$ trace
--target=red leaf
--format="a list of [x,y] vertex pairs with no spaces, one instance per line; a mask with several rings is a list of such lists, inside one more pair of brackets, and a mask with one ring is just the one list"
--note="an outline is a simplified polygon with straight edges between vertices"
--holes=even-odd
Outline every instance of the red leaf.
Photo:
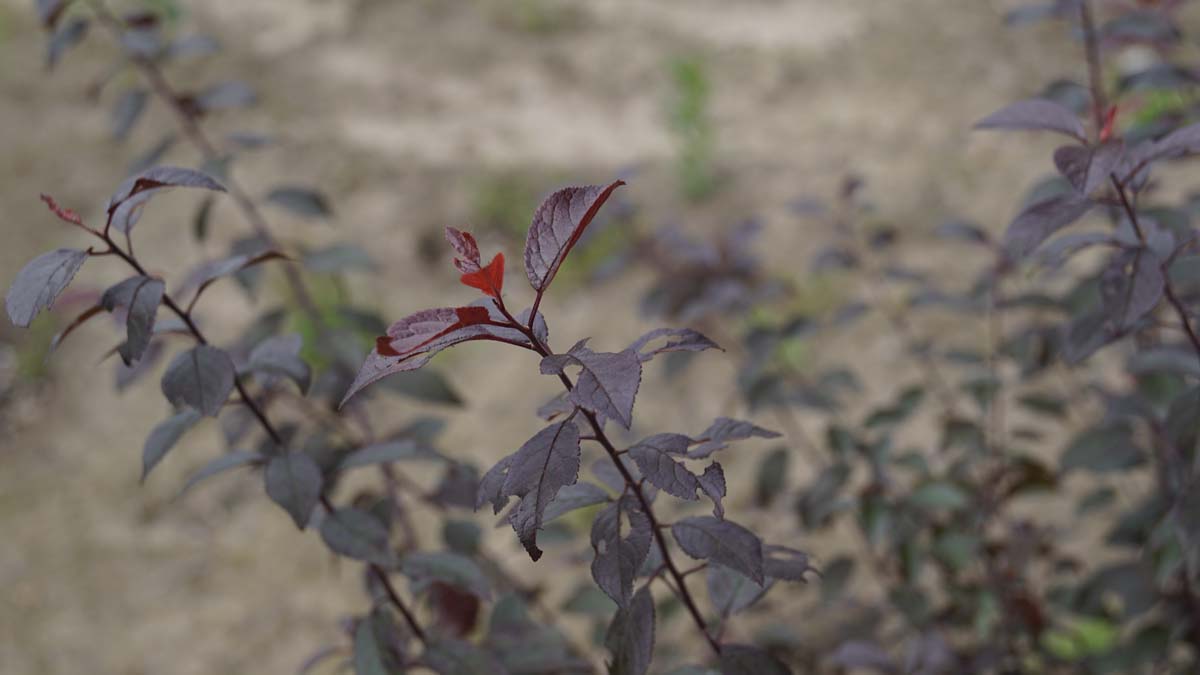
[[503,284],[504,266],[504,258],[503,253],[497,253],[490,263],[477,271],[465,273],[459,279],[464,285],[481,290],[487,295],[499,299]]
[[64,221],[81,227],[85,226],[80,215],[73,210],[61,207],[51,195],[41,193],[40,198],[54,214]]

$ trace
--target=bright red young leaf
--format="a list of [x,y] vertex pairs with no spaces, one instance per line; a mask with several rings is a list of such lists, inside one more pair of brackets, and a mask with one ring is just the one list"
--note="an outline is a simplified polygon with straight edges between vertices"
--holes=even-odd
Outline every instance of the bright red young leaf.
[[464,285],[481,290],[487,295],[494,298],[499,298],[502,291],[504,271],[504,258],[503,253],[498,253],[488,265],[475,271],[462,274],[460,280]]

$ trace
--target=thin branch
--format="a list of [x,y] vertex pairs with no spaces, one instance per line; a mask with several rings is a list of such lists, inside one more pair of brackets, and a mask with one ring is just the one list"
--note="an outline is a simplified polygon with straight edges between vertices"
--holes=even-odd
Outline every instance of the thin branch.
[[[627,491],[634,495],[649,522],[667,571],[674,580],[676,584],[668,584],[684,604],[694,622],[701,632],[709,646],[716,655],[721,656],[721,645],[712,634],[692,595],[686,585],[683,574],[673,560],[663,530],[665,526],[659,523],[645,494],[640,483],[636,481],[620,458],[621,453],[608,438],[595,414],[586,410],[580,410],[592,429],[592,434],[605,450],[623,478]],[[535,351],[544,357],[551,353],[530,327],[514,321],[512,327],[522,332],[530,341]],[[573,390],[574,384],[567,375],[559,373],[559,379],[568,391]],[[530,316],[536,316],[535,310]]]

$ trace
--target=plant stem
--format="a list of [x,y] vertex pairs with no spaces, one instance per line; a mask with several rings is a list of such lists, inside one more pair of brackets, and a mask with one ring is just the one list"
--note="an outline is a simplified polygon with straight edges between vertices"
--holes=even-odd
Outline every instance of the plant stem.
[[[221,159],[221,154],[207,136],[192,113],[183,105],[181,97],[166,78],[158,64],[146,58],[132,56],[131,61],[141,73],[155,95],[169,107],[186,139],[199,151],[206,162],[213,162]],[[280,246],[263,214],[249,194],[233,176],[225,176],[224,184],[244,218],[267,246],[278,250]],[[303,279],[297,270],[284,266],[284,272],[290,291],[297,303],[318,328],[324,327],[325,322]],[[102,0],[88,0],[89,5],[99,20],[120,43],[125,30],[120,19],[109,10]]]
[[[587,410],[579,409],[592,428],[594,439],[603,447],[622,476],[627,490],[633,493],[649,522],[667,570],[675,582],[674,586],[668,584],[683,603],[711,649],[717,656],[721,656],[721,645],[709,630],[707,624],[685,582],[683,574],[672,558],[663,531],[664,527],[657,519],[648,500],[645,496],[640,483],[636,481],[620,458],[621,453],[608,438],[595,414]],[[520,331],[530,340],[533,350],[543,357],[551,355],[550,351],[533,332],[531,325],[526,327],[512,318],[500,299],[496,304],[512,323],[512,327]],[[568,391],[573,390],[574,384],[567,375],[559,373],[559,379]],[[531,317],[536,317],[536,310],[532,310]]]
[[1080,19],[1084,40],[1086,57],[1092,101],[1092,109],[1095,126],[1095,132],[1098,137],[1105,124],[1105,118],[1107,103],[1102,75],[1098,37],[1095,27],[1091,4],[1091,0],[1080,0]]

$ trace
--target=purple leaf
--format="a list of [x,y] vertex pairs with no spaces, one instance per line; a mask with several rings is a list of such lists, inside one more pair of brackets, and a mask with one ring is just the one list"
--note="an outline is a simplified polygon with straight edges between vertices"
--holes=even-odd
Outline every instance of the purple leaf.
[[791,675],[791,671],[775,657],[765,650],[756,646],[737,644],[726,644],[722,646],[720,660],[720,672],[724,675]]
[[486,576],[477,564],[469,558],[452,552],[416,552],[404,556],[400,562],[400,571],[414,582],[421,583],[432,581],[440,582],[471,594],[484,601],[491,600],[491,589]]
[[713,514],[719,519],[724,519],[724,511],[722,500],[726,494],[726,483],[723,469],[720,464],[714,461],[705,470],[699,479],[700,486],[708,497],[713,501],[714,507]]
[[145,204],[153,197],[170,188],[181,187],[203,189],[224,192],[225,188],[212,177],[202,172],[190,169],[167,166],[159,166],[126,179],[112,196],[106,209],[110,223],[120,233],[128,233],[136,223]]
[[672,495],[686,500],[697,500],[696,491],[700,486],[698,478],[680,462],[670,456],[674,454],[681,455],[685,453],[690,441],[688,437],[677,434],[659,434],[642,440],[629,448],[628,453],[647,480],[654,485]]
[[396,561],[389,544],[389,532],[387,526],[377,517],[371,513],[352,507],[342,507],[330,513],[321,521],[320,530],[321,538],[332,551],[340,555],[377,564],[386,567],[392,567]]
[[1119,169],[1124,157],[1125,150],[1124,141],[1115,140],[1093,147],[1073,145],[1064,146],[1057,149],[1054,154],[1055,165],[1081,195],[1089,195],[1108,183],[1112,174]]
[[206,479],[234,468],[250,465],[257,465],[263,461],[264,457],[258,453],[241,451],[226,454],[208,463],[189,477],[181,491],[181,496],[198,484]]
[[688,457],[694,459],[703,459],[715,452],[724,449],[730,441],[749,439],[753,437],[764,438],[776,438],[781,437],[779,433],[756,426],[749,422],[722,417],[716,419],[701,435],[692,441],[700,444],[688,453]]
[[233,363],[225,352],[209,345],[199,345],[176,356],[169,365],[162,379],[162,391],[170,403],[177,407],[189,406],[206,415],[215,417],[220,411],[234,386],[235,374]]
[[475,510],[481,508],[483,504],[490,501],[493,506],[493,513],[498,514],[509,501],[508,496],[502,493],[507,477],[507,473],[516,454],[505,457],[484,474],[477,488]]
[[112,117],[112,135],[115,140],[122,141],[126,139],[141,116],[149,99],[149,92],[142,88],[138,87],[126,90],[120,96],[114,106]]
[[271,337],[261,342],[251,351],[246,366],[246,370],[268,376],[280,376],[289,378],[296,383],[302,393],[306,394],[311,382],[311,368],[300,356],[303,341],[299,333],[290,335]]
[[[717,344],[699,332],[689,329],[681,329],[661,328],[646,333],[629,346],[627,350],[637,352],[641,361],[645,362],[662,353],[681,351],[699,352],[708,349],[721,349]],[[648,351],[641,352],[648,343],[662,337],[669,338],[666,343]]]
[[313,511],[319,502],[324,485],[321,469],[313,458],[302,452],[288,452],[272,457],[267,464],[264,474],[265,489],[268,496],[277,504],[286,510],[298,528],[302,530],[306,527]]
[[655,611],[653,598],[648,587],[644,586],[637,592],[629,606],[618,610],[614,616],[605,638],[605,644],[614,657],[609,669],[610,673],[622,675],[644,675],[648,670],[652,660],[655,641]]
[[140,360],[148,347],[152,337],[157,311],[164,293],[164,284],[161,280],[139,275],[128,279],[106,290],[101,299],[101,306],[107,311],[112,312],[118,305],[127,309],[126,317],[127,339],[117,348],[122,360],[128,366]]
[[88,257],[87,251],[63,248],[43,254],[34,259],[19,271],[6,296],[6,307],[9,318],[17,327],[28,327],[38,313],[51,307],[55,299],[70,283]]
[[765,555],[763,565],[764,573],[767,578],[793,581],[806,582],[804,574],[815,571],[809,564],[809,556],[801,551],[778,545],[764,545],[763,550]]
[[299,216],[310,218],[329,218],[332,214],[332,209],[327,199],[317,191],[309,188],[296,186],[281,186],[271,190],[265,198],[267,202],[281,207]]
[[1131,328],[1143,317],[1155,309],[1164,294],[1165,280],[1162,270],[1162,262],[1150,248],[1142,248],[1132,252],[1122,252],[1115,255],[1101,276],[1101,288],[1109,318],[1118,333]]
[[[598,587],[621,607],[627,607],[631,597],[633,581],[649,553],[653,537],[649,520],[632,498],[626,497],[602,510],[594,519],[590,537],[594,555],[591,565],[591,573]],[[625,536],[621,535],[622,513],[629,522],[629,533]]]
[[509,521],[532,559],[536,562],[543,554],[536,544],[537,533],[542,524],[544,512],[561,488],[576,483],[580,466],[579,430],[571,419],[545,428],[524,444],[512,457],[500,495],[521,497],[521,501],[509,516]]
[[708,565],[706,572],[706,583],[710,601],[721,617],[726,618],[751,606],[763,597],[773,585],[773,581],[769,580],[760,586],[744,575],[719,564],[712,563]]
[[1070,136],[1082,142],[1086,142],[1086,132],[1077,115],[1058,103],[1045,99],[1030,99],[1011,104],[995,112],[976,123],[975,129],[1026,130],[1041,130],[1057,132]]
[[227,81],[212,86],[196,95],[195,102],[201,110],[208,111],[224,109],[244,108],[253,105],[257,99],[256,93],[249,85],[241,81]]
[[528,233],[524,256],[527,276],[534,290],[542,294],[550,284],[569,252],[578,241],[603,204],[617,187],[624,185],[624,181],[618,180],[606,186],[595,185],[564,188],[550,195],[536,210]]
[[141,481],[145,480],[153,469],[186,432],[200,420],[201,416],[197,411],[190,409],[185,409],[155,426],[145,441],[142,455],[143,465]]
[[562,374],[568,365],[578,365],[583,369],[569,396],[571,401],[580,407],[604,417],[615,419],[627,429],[631,426],[634,403],[641,379],[641,360],[636,352],[628,350],[617,353],[599,353],[591,351],[581,341],[565,354],[556,354],[544,357],[539,368],[543,374]]
[[[370,353],[340,404],[344,406],[346,402],[365,387],[383,378],[396,373],[415,370],[423,366],[439,351],[462,342],[476,340],[496,340],[526,345],[531,344],[519,330],[486,324],[480,321],[504,321],[503,317],[490,297],[467,307],[426,309],[403,318],[388,328],[387,335],[378,339],[376,348]],[[535,332],[540,326],[544,328],[544,323],[535,324]]]
[[873,642],[850,640],[839,645],[830,658],[831,662],[840,667],[851,669],[873,670],[888,674],[897,674],[902,671],[883,648]]
[[1051,196],[1028,206],[1008,227],[1004,240],[1005,247],[1014,258],[1020,259],[1032,252],[1053,234],[1062,228],[1075,222],[1091,209],[1094,203],[1082,194],[1073,191]]
[[35,0],[35,9],[39,19],[45,28],[49,29],[53,29],[64,11],[71,0]]
[[47,69],[53,69],[68,50],[82,42],[86,35],[90,24],[87,19],[80,17],[74,17],[64,25],[53,32],[47,41],[46,62]]
[[610,498],[609,494],[602,488],[591,482],[580,481],[575,484],[566,486],[560,489],[557,495],[546,508],[543,514],[543,523],[547,523],[572,511],[608,502]]
[[762,586],[765,580],[762,542],[756,534],[731,521],[705,516],[683,519],[672,525],[672,532],[681,549],[692,558],[700,560],[712,560],[744,574]]

